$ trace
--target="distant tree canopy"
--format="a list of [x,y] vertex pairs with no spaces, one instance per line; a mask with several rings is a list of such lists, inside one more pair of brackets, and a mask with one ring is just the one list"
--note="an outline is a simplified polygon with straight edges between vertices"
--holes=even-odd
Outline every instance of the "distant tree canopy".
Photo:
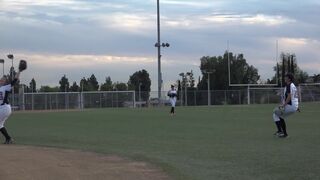
[[28,92],[36,92],[36,88],[37,90],[36,86],[36,82],[34,78],[32,78],[31,82],[29,84],[29,88]]
[[298,84],[301,83],[305,83],[309,76],[308,73],[307,73],[303,71],[298,67],[296,55],[295,54],[285,53],[281,53],[280,58],[281,58],[281,62],[275,65],[274,68],[275,74],[272,80],[268,80],[268,83],[276,84],[277,80],[278,77],[278,85],[281,86],[281,85],[284,86],[285,82],[285,75],[288,73],[290,73],[294,74],[295,80],[294,82]]
[[99,89],[99,84],[94,74],[92,74],[87,80],[89,87],[90,91],[98,91]]
[[73,92],[79,92],[80,90],[80,88],[75,81],[74,81],[72,85],[71,87],[70,85],[70,91]]
[[59,90],[60,88],[60,92],[68,92],[69,90],[69,82],[67,77],[65,76],[67,75],[64,75],[59,82],[60,85]]
[[99,89],[99,84],[94,74],[93,74],[88,78],[86,79],[84,76],[80,81],[80,91],[98,91]]
[[320,74],[316,75],[315,73],[312,77],[313,83],[320,83]]
[[113,84],[113,88],[115,88],[112,90],[117,91],[127,91],[128,89],[128,87],[126,83],[118,82],[117,82]]
[[110,76],[106,77],[106,79],[104,83],[100,86],[100,90],[103,91],[112,91],[113,90],[113,86],[112,81]]
[[141,97],[144,101],[149,99],[151,87],[151,81],[149,73],[144,69],[140,70],[142,71],[138,71],[132,74],[129,79],[128,84],[129,90],[135,90],[137,93],[139,90],[139,85],[140,87],[140,91],[144,93],[141,93]]
[[208,74],[210,74],[210,89],[221,90],[229,89],[228,61],[228,56],[229,54],[230,68],[230,79],[232,84],[258,84],[260,77],[258,73],[258,69],[251,65],[249,65],[243,55],[244,54],[234,55],[231,52],[227,53],[227,52],[222,56],[215,56],[211,57],[209,56],[205,56],[200,59],[201,64],[200,65],[200,69],[202,73],[202,78],[198,84],[198,89],[203,90],[207,90],[208,86]]
[[39,90],[39,92],[59,92],[60,91],[60,87],[56,86],[56,87],[45,86],[41,86]]

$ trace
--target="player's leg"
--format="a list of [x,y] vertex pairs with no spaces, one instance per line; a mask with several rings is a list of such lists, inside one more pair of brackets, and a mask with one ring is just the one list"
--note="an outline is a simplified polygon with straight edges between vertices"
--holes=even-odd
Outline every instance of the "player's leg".
[[174,113],[173,102],[173,98],[170,98],[170,102],[171,106],[170,114],[173,114]]
[[176,98],[173,98],[173,102],[172,106],[173,110],[172,109],[174,115],[175,113],[175,108],[176,102]]
[[278,135],[282,133],[282,131],[280,119],[281,112],[279,108],[275,108],[273,113],[273,117],[275,124],[277,128],[277,130],[274,134],[274,135]]
[[289,105],[285,106],[284,109],[276,108],[275,108],[274,112],[273,117],[279,131],[279,127],[280,125],[281,133],[277,133],[279,137],[286,137],[288,136],[287,132],[286,123],[284,119],[289,116],[293,114],[297,111],[297,108],[293,106]]
[[5,137],[5,141],[4,144],[11,144],[13,141],[8,132],[7,133],[7,129],[4,126],[6,120],[7,120],[11,113],[11,107],[7,105],[2,105],[0,108],[0,131],[3,135]]
[[280,123],[283,134],[282,132],[279,136],[280,137],[287,137],[288,135],[286,129],[286,124],[284,119],[280,117]]
[[283,130],[283,134],[280,135],[280,137],[287,137],[288,135],[286,129],[286,125],[285,118],[293,114],[297,111],[297,108],[291,105],[287,105],[284,107],[284,111],[283,114],[280,118],[280,122],[282,130]]

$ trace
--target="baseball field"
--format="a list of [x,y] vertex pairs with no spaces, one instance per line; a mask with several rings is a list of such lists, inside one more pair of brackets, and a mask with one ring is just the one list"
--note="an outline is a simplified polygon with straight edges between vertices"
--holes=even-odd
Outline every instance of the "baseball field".
[[[104,166],[100,163],[96,164],[107,174],[107,168],[116,169],[123,175],[129,173],[124,179],[135,179],[125,167],[134,167],[142,176],[146,174],[146,179],[157,179],[147,175],[155,174],[158,179],[192,180],[207,180],[214,179],[247,180],[288,179],[292,180],[311,179],[320,179],[320,103],[308,103],[301,106],[302,112],[294,115],[287,120],[288,138],[281,139],[274,136],[275,128],[272,118],[272,111],[275,105],[259,105],[196,107],[177,107],[175,116],[169,116],[169,108],[105,109],[96,109],[80,111],[60,112],[15,112],[7,122],[6,127],[14,138],[16,143],[12,145],[1,145],[1,160],[5,158],[8,151],[16,152],[7,159],[12,166],[20,167],[21,161],[14,158],[20,152],[27,152],[30,162],[36,163],[36,159],[47,157],[38,150],[48,151],[50,155],[68,153],[63,156],[79,160],[82,156],[87,163],[95,166],[94,162],[103,159],[110,164]],[[58,167],[72,168],[73,164],[66,162]],[[9,174],[6,166],[2,163],[0,172]],[[42,162],[43,164],[55,162],[57,158],[51,157],[48,162]],[[76,152],[85,153],[80,157],[71,157]],[[10,169],[10,173],[23,173],[22,171]],[[89,177],[93,168],[86,168]],[[113,175],[111,179],[120,179],[117,175]],[[109,179],[102,175],[100,179]],[[44,168],[41,173],[46,173]],[[78,169],[73,167],[74,172]]]

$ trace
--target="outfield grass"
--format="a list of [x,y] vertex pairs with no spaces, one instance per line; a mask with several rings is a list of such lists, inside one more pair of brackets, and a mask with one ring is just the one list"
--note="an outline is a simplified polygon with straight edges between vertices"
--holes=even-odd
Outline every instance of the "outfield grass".
[[320,179],[320,103],[304,104],[301,112],[289,118],[287,122],[288,133],[290,137],[286,139],[280,139],[271,135],[276,131],[272,118],[273,105],[230,106],[198,107],[177,108],[177,114],[174,118],[168,115],[169,108],[143,109],[104,109],[79,112],[40,113],[14,113],[7,122],[7,128],[16,140],[17,144],[22,144],[59,147],[85,150],[109,154],[115,154],[133,159],[151,162],[161,168],[175,179],[237,179],[251,180],[268,179],[272,180],[281,179],[295,180],[308,179]]

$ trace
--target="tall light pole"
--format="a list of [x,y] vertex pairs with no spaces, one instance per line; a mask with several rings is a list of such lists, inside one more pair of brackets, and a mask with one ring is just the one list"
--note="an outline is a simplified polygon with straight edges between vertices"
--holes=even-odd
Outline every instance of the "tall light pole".
[[171,45],[168,43],[162,43],[161,45],[160,32],[160,9],[159,0],[157,0],[157,44],[156,42],[155,47],[157,47],[158,51],[158,83],[158,94],[159,104],[161,101],[161,95],[162,81],[161,64],[161,46],[164,47],[168,47]]

